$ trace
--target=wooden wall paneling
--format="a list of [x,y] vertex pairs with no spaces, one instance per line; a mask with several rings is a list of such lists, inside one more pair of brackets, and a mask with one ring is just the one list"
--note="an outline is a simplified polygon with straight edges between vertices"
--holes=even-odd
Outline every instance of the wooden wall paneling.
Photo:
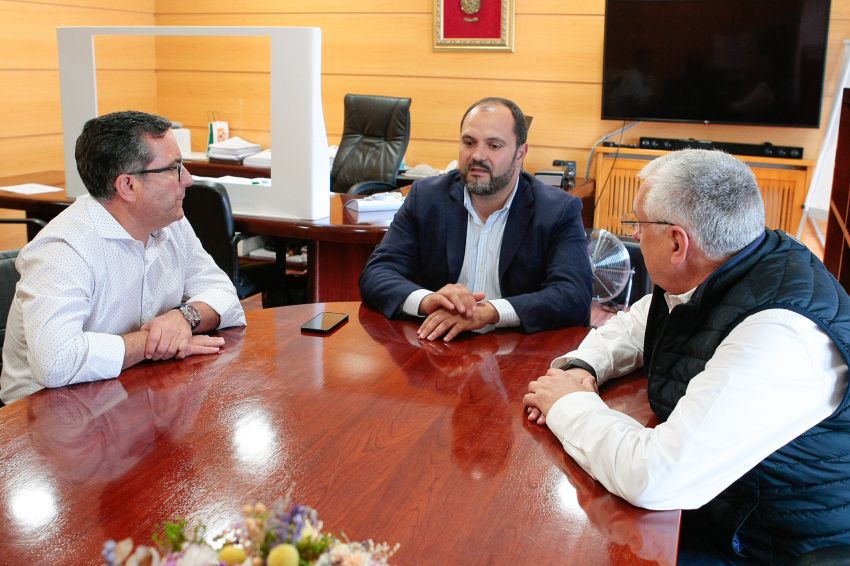
[[[523,47],[515,52],[466,53],[462,52],[434,52],[431,47],[432,17],[431,13],[396,16],[389,14],[305,14],[239,15],[157,16],[157,25],[260,25],[313,26],[322,28],[323,74],[479,78],[494,79],[504,82],[515,80],[578,82],[601,82],[601,52],[602,18],[539,15],[517,16],[516,42]],[[268,72],[269,64],[268,42],[261,38],[235,38],[220,42],[218,38],[159,38],[157,55],[158,69],[177,69]],[[380,53],[381,57],[364,57],[363,53]],[[357,36],[352,36],[351,29],[357,29]],[[569,54],[562,57],[551,54]]]
[[[153,0],[71,0],[52,2],[15,2],[0,0],[0,33],[4,39],[4,56],[0,61],[0,81],[10,87],[0,90],[0,105],[8,116],[0,133],[0,152],[4,157],[4,170],[7,176],[45,170],[62,170],[64,166],[62,158],[61,119],[56,26],[107,25],[150,25],[154,23]],[[131,105],[156,110],[156,88],[150,81],[155,79],[155,44],[151,38],[124,38],[102,37],[95,40],[101,108],[111,109]],[[140,73],[146,73],[148,77],[136,80]],[[117,69],[129,69],[125,73]]]
[[64,165],[62,153],[62,136],[59,132],[54,134],[19,137],[0,138],[0,153],[3,157],[3,168],[4,174],[9,176],[31,172],[50,170],[64,170]]
[[[336,144],[342,132],[344,95],[348,92],[412,97],[411,116],[412,121],[410,154],[415,155],[419,140],[449,141],[453,152],[436,162],[446,162],[455,158],[460,116],[469,104],[478,98],[492,94],[492,83],[471,79],[325,76],[323,80],[323,102],[329,143]],[[208,120],[208,111],[215,110],[236,130],[269,131],[268,75],[264,73],[198,73],[158,72],[159,112],[194,128],[203,128]],[[516,100],[524,110],[535,117],[529,137],[531,146],[578,149],[589,146],[606,131],[591,117],[594,111],[598,113],[598,85],[510,82],[504,84],[499,94]],[[551,160],[532,150],[526,163],[530,170],[551,169]]]
[[48,0],[26,0],[28,3],[54,6],[59,5],[74,7],[105,10],[142,13],[149,16],[155,11],[155,0]]
[[0,107],[5,115],[13,119],[4,120],[3,127],[0,131],[0,138],[14,138],[27,135],[38,135],[61,132],[61,121],[58,70],[0,70],[0,84],[8,85],[0,89]]
[[[490,82],[465,79],[401,77],[324,76],[323,81],[323,99],[326,127],[329,133],[341,134],[344,110],[342,106],[344,95],[348,92],[411,97],[412,135],[417,138],[456,140],[461,114],[474,100],[494,93]],[[158,73],[157,81],[161,111],[192,126],[205,125],[208,110],[218,110],[234,127],[259,130],[269,129],[268,75],[264,73],[202,73],[169,71]],[[498,94],[516,100],[527,113],[536,117],[530,133],[534,144],[553,146],[589,147],[592,142],[607,131],[592,115],[598,111],[598,85],[511,82],[503,85]]]
[[431,13],[433,0],[359,0],[355,2],[348,0],[312,0],[308,2],[282,2],[278,0],[242,0],[237,3],[226,0],[156,0],[156,15],[183,14],[286,14],[323,13],[355,13],[374,12],[387,14],[424,12]]
[[[354,3],[349,0],[313,0],[308,3],[282,2],[278,0],[246,0],[236,3],[225,0],[156,0],[156,14],[259,13],[363,13],[369,12],[388,13],[432,13],[433,0],[360,0]],[[567,2],[560,0],[521,0],[516,7],[517,13],[552,14],[576,14],[599,15],[604,12],[605,0],[571,0]]]
[[[0,83],[15,87],[0,89],[0,107],[14,120],[8,120],[0,133],[0,138],[12,138],[30,135],[56,134],[61,132],[61,115],[58,71],[48,70],[0,70]],[[153,112],[157,110],[155,75],[153,71],[106,71],[98,71],[98,89],[101,112],[122,108],[136,108]]]
[[153,70],[98,70],[97,74],[98,96],[98,111],[100,115],[115,111],[131,109],[154,113],[159,112],[157,95],[156,74]]
[[[154,14],[135,11],[124,11],[114,9],[115,5],[131,4],[127,2],[113,3],[113,10],[93,10],[58,4],[41,4],[0,0],[0,35],[4,42],[4,56],[0,61],[0,69],[58,69],[56,26],[135,25],[154,25]],[[99,68],[113,67],[122,68],[139,64],[135,59],[142,51],[138,46],[144,43],[152,43],[146,38],[123,38],[118,44],[118,49],[97,53],[97,63]],[[153,59],[149,56],[151,64]]]

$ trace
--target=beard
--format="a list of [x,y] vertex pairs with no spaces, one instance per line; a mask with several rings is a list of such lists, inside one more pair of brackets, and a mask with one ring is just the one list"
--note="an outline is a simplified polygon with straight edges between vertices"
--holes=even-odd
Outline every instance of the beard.
[[[513,160],[510,168],[500,175],[494,176],[491,168],[485,163],[477,161],[470,161],[462,172],[462,176],[465,187],[471,194],[486,196],[494,194],[506,187],[511,180],[516,170],[516,161]],[[489,182],[479,181],[473,181],[468,179],[469,170],[473,167],[483,168],[489,173],[490,177]]]

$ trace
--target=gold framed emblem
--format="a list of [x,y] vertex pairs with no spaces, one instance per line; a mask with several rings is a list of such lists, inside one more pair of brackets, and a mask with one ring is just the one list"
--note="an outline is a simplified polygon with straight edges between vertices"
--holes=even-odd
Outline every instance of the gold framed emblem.
[[514,0],[434,0],[434,50],[469,50],[514,51]]

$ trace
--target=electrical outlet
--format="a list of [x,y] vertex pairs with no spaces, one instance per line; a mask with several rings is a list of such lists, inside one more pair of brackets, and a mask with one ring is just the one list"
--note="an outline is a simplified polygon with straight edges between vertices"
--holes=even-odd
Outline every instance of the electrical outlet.
[[576,187],[576,161],[554,160],[553,162],[553,166],[560,167],[564,167],[563,189],[568,191]]

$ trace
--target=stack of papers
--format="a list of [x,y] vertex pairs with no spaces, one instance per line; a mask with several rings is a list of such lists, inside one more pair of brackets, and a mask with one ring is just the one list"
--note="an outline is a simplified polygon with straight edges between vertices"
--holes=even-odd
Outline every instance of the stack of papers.
[[405,199],[400,192],[388,192],[386,193],[379,193],[363,198],[350,200],[345,204],[345,208],[360,212],[393,211],[399,209]]
[[27,183],[25,184],[0,187],[0,190],[27,195],[31,195],[54,192],[61,192],[63,189],[56,187],[33,183]]
[[247,157],[243,161],[243,165],[252,167],[271,168],[271,149],[265,150]]
[[231,161],[240,161],[249,156],[260,152],[260,145],[249,142],[237,136],[235,136],[221,142],[210,144],[208,148],[207,154],[210,158]]

